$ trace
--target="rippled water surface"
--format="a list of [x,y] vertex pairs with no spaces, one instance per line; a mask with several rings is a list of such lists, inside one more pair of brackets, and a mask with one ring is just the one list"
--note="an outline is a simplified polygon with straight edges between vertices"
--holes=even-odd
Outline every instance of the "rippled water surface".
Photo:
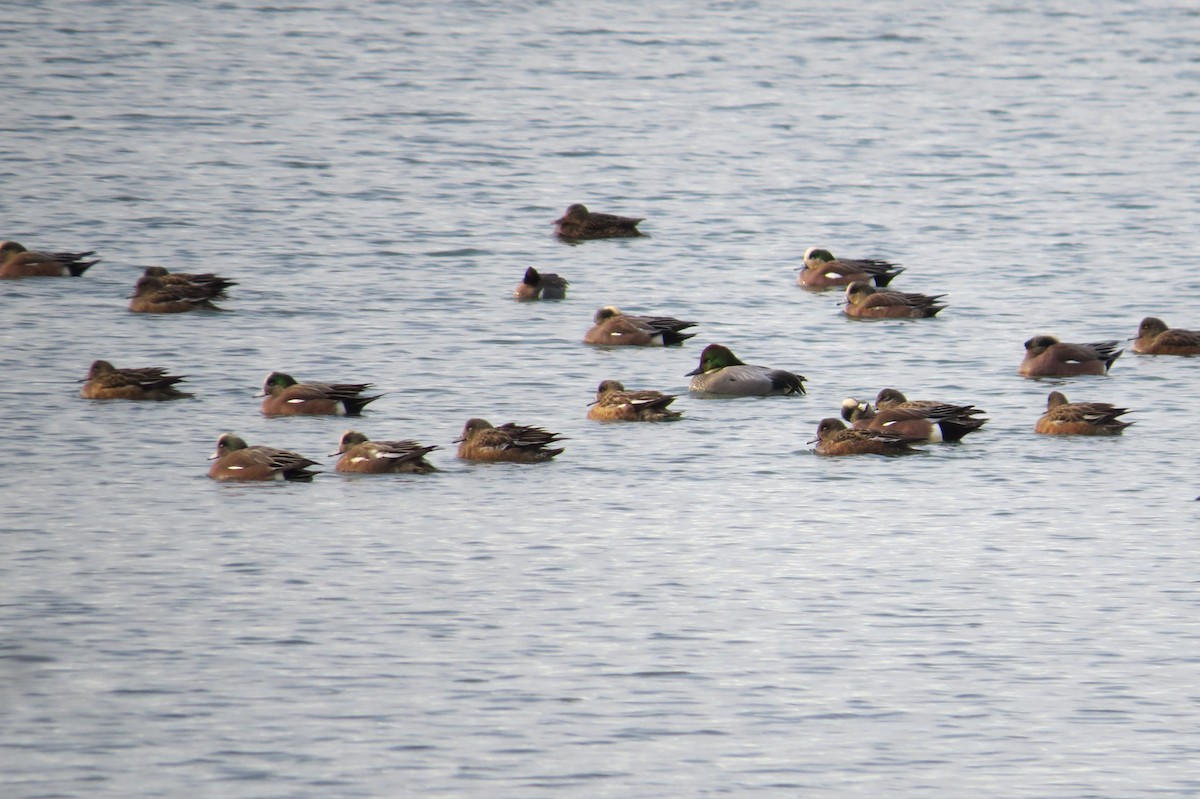
[[[1183,3],[1086,2],[1030,9],[1004,4],[571,3],[122,3],[35,1],[5,7],[0,130],[0,237],[47,250],[96,250],[104,259],[82,278],[6,281],[0,287],[4,431],[0,486],[0,792],[6,797],[683,797],[687,796],[1098,797],[1199,796],[1200,727],[1195,398],[1200,359],[1122,355],[1109,376],[1033,382],[1015,375],[1025,338],[1045,332],[1073,342],[1132,337],[1143,315],[1200,329],[1197,253],[1200,14]],[[983,431],[906,459],[819,459],[806,443],[846,396],[871,397],[884,386],[988,409]],[[331,471],[343,419],[262,417],[253,395],[272,369],[313,380],[373,383],[387,394],[352,424],[372,437],[436,443],[437,475],[354,479]],[[906,265],[894,288],[947,295],[948,309],[932,321],[862,323],[842,317],[837,293],[811,294],[794,285],[801,254],[812,245]],[[686,375],[709,342],[808,377],[808,397],[720,400],[688,396]],[[320,459],[327,471],[310,484],[230,486],[206,479],[207,457],[223,431]],[[542,466],[468,465],[454,459],[453,439],[470,416],[540,425],[567,437],[565,454]],[[125,311],[133,281],[150,263],[237,279],[224,313],[150,317]],[[154,405],[79,400],[77,381],[95,358],[187,374],[195,399]],[[697,320],[698,336],[679,348],[601,350],[579,343],[598,306]],[[1136,424],[1118,439],[1049,439],[1031,431],[1051,389],[1132,408]],[[584,419],[597,382],[681,393],[674,425],[602,425]],[[642,218],[647,238],[565,245],[549,225],[572,202]],[[530,264],[571,280],[567,301],[518,304],[508,294]]]

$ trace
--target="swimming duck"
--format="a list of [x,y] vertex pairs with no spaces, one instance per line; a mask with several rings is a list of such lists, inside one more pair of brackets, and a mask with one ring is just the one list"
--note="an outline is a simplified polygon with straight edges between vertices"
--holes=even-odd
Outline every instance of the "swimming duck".
[[549,445],[560,440],[559,434],[549,432],[541,428],[507,423],[495,428],[485,420],[473,417],[465,425],[461,436],[455,440],[458,444],[457,457],[464,460],[494,462],[533,463],[548,461],[563,452],[565,448],[549,448]]
[[266,416],[293,415],[334,415],[359,416],[366,405],[383,395],[359,396],[373,384],[332,384],[317,382],[300,383],[291,376],[280,372],[272,372],[267,377],[259,397],[264,397],[260,410]]
[[1160,319],[1153,317],[1146,317],[1140,323],[1137,336],[1132,345],[1134,353],[1157,355],[1191,355],[1200,354],[1200,332],[1182,329],[1171,329]]
[[854,282],[863,281],[873,281],[876,286],[881,288],[906,269],[889,262],[876,259],[836,259],[829,250],[810,246],[804,253],[802,266],[797,277],[797,284],[810,289],[821,289],[846,286]]
[[587,415],[589,419],[600,421],[669,421],[681,418],[682,414],[667,407],[678,397],[653,390],[627,390],[622,383],[616,380],[604,380],[599,384],[596,400],[592,403]]
[[44,277],[79,276],[101,259],[84,260],[93,255],[94,251],[71,253],[72,252],[45,253],[27,250],[24,246],[14,241],[5,241],[0,244],[0,279],[11,279],[29,277]]
[[423,474],[439,471],[425,459],[425,455],[439,447],[433,446],[423,446],[412,440],[388,441],[370,441],[366,435],[358,431],[348,430],[341,437],[336,455],[342,455],[335,467],[338,472],[375,474],[394,473]]
[[1120,416],[1131,411],[1125,408],[1116,407],[1108,403],[1094,402],[1070,403],[1064,394],[1058,391],[1053,391],[1048,395],[1046,412],[1035,423],[1035,431],[1042,434],[1108,436],[1121,434],[1124,429],[1134,423],[1119,420]]
[[837,418],[827,418],[820,421],[817,430],[817,437],[807,443],[816,443],[815,453],[824,456],[839,456],[868,454],[883,455],[900,455],[921,452],[912,445],[925,441],[922,437],[907,436],[896,433],[878,430],[861,428],[847,428],[843,421]]
[[540,273],[532,266],[526,269],[522,282],[518,284],[513,293],[514,298],[521,300],[551,299],[558,300],[565,299],[567,289],[569,285],[568,281],[554,273]]
[[876,319],[893,318],[932,318],[947,305],[936,302],[946,295],[928,295],[890,290],[877,289],[866,281],[855,281],[846,287],[846,302],[844,306],[844,313],[853,318]]
[[1096,375],[1104,375],[1123,351],[1117,347],[1119,342],[1115,340],[1078,344],[1060,342],[1057,338],[1047,335],[1038,335],[1024,342],[1025,354],[1018,370],[1019,375],[1030,377]]
[[788,371],[761,366],[745,364],[728,348],[719,344],[709,344],[700,355],[700,366],[686,375],[693,377],[690,383],[690,391],[740,396],[763,396],[797,394],[805,394],[804,382],[806,378]]
[[80,394],[84,399],[116,399],[161,401],[191,397],[194,395],[175,389],[175,384],[186,379],[182,376],[168,375],[165,369],[158,367],[130,368],[118,369],[106,360],[95,360],[91,366]]
[[683,334],[682,330],[695,326],[696,322],[680,320],[672,317],[627,315],[615,306],[604,306],[594,314],[594,325],[585,334],[583,341],[588,344],[610,346],[628,345],[635,346],[671,346],[678,345],[698,334],[693,333]]
[[644,219],[619,216],[610,214],[590,212],[585,205],[577,203],[569,206],[564,215],[554,222],[556,234],[561,238],[572,240],[584,240],[608,238],[626,238],[644,236],[636,227]]
[[230,432],[219,436],[215,453],[209,458],[216,461],[209,470],[208,477],[222,481],[283,481],[310,482],[317,472],[308,469],[318,463],[293,452],[264,446],[248,446],[244,440]]

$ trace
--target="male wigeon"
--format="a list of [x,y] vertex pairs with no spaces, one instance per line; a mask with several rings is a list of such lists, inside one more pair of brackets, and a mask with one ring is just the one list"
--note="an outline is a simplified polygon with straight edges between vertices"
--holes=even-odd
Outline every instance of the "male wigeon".
[[91,366],[80,394],[81,398],[106,400],[113,399],[161,401],[191,397],[192,393],[186,393],[175,388],[175,384],[185,380],[184,376],[168,375],[165,369],[158,367],[128,368],[118,369],[106,360],[95,360]]
[[585,334],[583,341],[587,344],[607,346],[629,345],[634,346],[671,346],[678,345],[698,334],[680,332],[694,326],[696,322],[680,320],[672,317],[656,316],[627,315],[615,306],[604,306],[594,314],[594,325]]
[[814,290],[845,286],[858,281],[873,281],[877,287],[884,287],[905,269],[890,262],[876,259],[836,259],[829,250],[810,246],[804,253],[802,266],[797,277],[797,285]]
[[598,421],[668,421],[680,418],[683,413],[667,408],[678,397],[653,390],[627,390],[622,383],[616,380],[604,380],[599,385],[596,399],[590,406],[587,418]]
[[161,278],[151,275],[144,275],[137,280],[128,310],[137,313],[181,313],[200,309],[218,311],[222,310],[211,301],[223,294],[223,289],[213,284],[173,283],[164,283]]
[[855,281],[846,287],[846,300],[843,310],[848,317],[862,319],[931,318],[947,306],[937,301],[946,295],[930,295],[881,289],[876,288],[866,281]]
[[719,344],[709,344],[701,353],[699,366],[686,375],[693,376],[689,387],[691,391],[715,394],[742,396],[759,396],[805,394],[805,377],[785,370],[746,364],[739,359],[729,348]]
[[80,276],[90,267],[97,263],[100,259],[84,260],[93,255],[94,251],[74,253],[70,252],[46,253],[27,250],[24,246],[14,241],[5,241],[0,244],[0,278],[7,279],[30,277],[47,277]]
[[225,297],[225,289],[237,285],[236,282],[213,273],[193,273],[171,272],[163,266],[151,266],[145,268],[143,276],[156,277],[163,286],[199,286],[204,287],[212,292],[212,299],[220,299]]
[[557,274],[553,273],[540,273],[532,266],[526,269],[521,283],[517,285],[513,292],[514,299],[522,300],[553,299],[557,300],[565,299],[569,282]]
[[352,473],[385,474],[405,473],[412,474],[423,474],[439,471],[424,458],[438,446],[424,446],[413,440],[387,441],[370,441],[366,435],[358,431],[348,430],[341,437],[336,455],[342,455],[335,465],[336,471]]
[[1157,355],[1191,355],[1200,354],[1200,332],[1182,329],[1170,329],[1160,318],[1148,317],[1142,320],[1139,326],[1137,337],[1133,341],[1132,348],[1135,353]]
[[1118,420],[1120,416],[1131,411],[1107,403],[1095,402],[1070,403],[1064,394],[1058,391],[1053,391],[1048,396],[1046,410],[1034,425],[1037,433],[1057,435],[1083,435],[1104,436],[1117,435],[1134,423]]
[[222,481],[285,481],[310,482],[318,472],[308,469],[318,463],[293,452],[262,446],[248,446],[244,440],[230,432],[219,436],[215,453],[208,459],[215,460],[208,473],[209,478]]
[[976,418],[971,414],[980,412],[972,406],[944,404],[916,405],[875,409],[868,403],[847,397],[842,404],[842,417],[856,428],[881,430],[918,438],[931,442],[957,442],[969,433],[979,429],[988,420]]
[[569,206],[563,216],[554,222],[555,232],[560,238],[572,240],[581,240],[611,238],[626,238],[644,236],[636,227],[644,218],[634,218],[602,213],[592,213],[582,204],[577,203]]
[[534,463],[547,461],[564,451],[565,448],[549,448],[549,445],[560,440],[559,434],[549,432],[541,428],[507,423],[495,428],[484,419],[472,418],[465,424],[462,434],[455,442],[459,444],[457,451],[457,458],[472,461],[526,463]]
[[265,380],[262,393],[256,396],[264,397],[261,407],[262,414],[269,416],[290,415],[334,415],[359,416],[365,406],[383,395],[361,396],[373,384],[332,384],[316,382],[299,383],[291,375],[273,371]]
[[918,436],[906,436],[898,433],[864,428],[847,428],[843,421],[837,418],[827,418],[820,421],[817,430],[817,437],[807,443],[816,443],[815,453],[824,456],[837,456],[871,454],[878,455],[898,455],[922,452],[912,446],[926,440]]
[[1039,335],[1029,339],[1023,344],[1026,351],[1018,370],[1019,375],[1030,377],[1097,375],[1104,375],[1123,351],[1116,340],[1077,344],[1060,342],[1057,338],[1047,335]]

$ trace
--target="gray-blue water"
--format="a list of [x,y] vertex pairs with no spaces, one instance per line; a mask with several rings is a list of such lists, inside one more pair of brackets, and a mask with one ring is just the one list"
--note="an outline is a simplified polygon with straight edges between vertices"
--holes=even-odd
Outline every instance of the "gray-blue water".
[[[0,793],[7,799],[46,797],[692,797],[1176,797],[1200,795],[1200,629],[1197,586],[1197,359],[1122,355],[1108,377],[1033,382],[1016,376],[1024,339],[1045,332],[1072,342],[1131,337],[1143,315],[1199,329],[1200,12],[1185,3],[1095,1],[1025,7],[999,3],[533,2],[185,3],[7,2],[0,60],[0,237],[47,250],[95,249],[105,259],[82,278],[8,281],[1,284]],[[818,459],[806,442],[846,396],[869,398],[881,387],[985,407],[992,421],[964,442],[905,459]],[[388,393],[353,424],[371,437],[436,443],[436,476],[351,479],[331,471],[344,418],[263,419],[253,396],[272,369],[313,380],[374,383]],[[802,251],[813,245],[908,266],[894,288],[949,295],[937,320],[866,324],[841,317],[836,293],[808,294],[793,283]],[[687,395],[687,373],[708,342],[809,378],[808,397],[704,401]],[[310,485],[225,485],[206,479],[207,456],[223,431],[320,459],[327,470]],[[455,460],[452,441],[470,416],[539,425],[567,436],[566,452],[550,464],[473,466]],[[237,279],[226,313],[151,317],[125,311],[133,281],[149,264]],[[81,401],[78,381],[95,358],[187,374],[195,399],[154,405]],[[696,319],[699,336],[678,349],[596,350],[579,342],[598,306]],[[1114,440],[1040,437],[1032,426],[1053,389],[1133,408],[1136,425]],[[601,425],[584,416],[602,378],[681,394],[674,425]],[[646,238],[566,246],[549,225],[572,202],[645,219]],[[566,302],[518,304],[507,296],[528,265],[572,281]]]

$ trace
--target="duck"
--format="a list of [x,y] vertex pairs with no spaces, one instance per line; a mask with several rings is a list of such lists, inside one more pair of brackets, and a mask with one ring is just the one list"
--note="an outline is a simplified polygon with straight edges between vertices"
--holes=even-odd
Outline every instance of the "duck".
[[413,440],[387,441],[372,441],[364,433],[348,429],[341,436],[338,449],[333,455],[341,455],[335,466],[336,471],[347,473],[386,474],[404,473],[411,474],[425,474],[439,471],[425,459],[425,455],[439,448],[435,446],[424,446]]
[[218,439],[215,453],[208,459],[216,461],[207,472],[210,478],[221,481],[277,481],[310,482],[318,472],[310,469],[316,462],[294,452],[263,446],[250,446],[241,438],[231,433],[224,433]]
[[137,280],[129,307],[130,312],[159,314],[166,313],[179,313],[197,310],[221,311],[223,310],[211,301],[222,295],[223,290],[211,284],[179,283],[164,283],[160,276],[144,275]]
[[628,315],[615,306],[604,306],[594,314],[592,327],[585,334],[583,340],[586,344],[606,346],[676,346],[693,337],[696,333],[684,333],[680,331],[696,326],[696,322],[680,320],[673,317]]
[[710,344],[701,353],[699,367],[685,374],[692,377],[689,388],[694,392],[739,396],[802,395],[806,393],[804,385],[805,377],[785,370],[743,363],[726,345]]
[[333,384],[317,382],[301,383],[287,373],[271,372],[265,380],[262,392],[256,396],[264,397],[260,410],[266,416],[300,415],[333,415],[360,416],[365,406],[384,395],[361,396],[362,392],[372,387],[371,383],[359,384]]
[[198,286],[208,288],[213,292],[212,299],[218,299],[225,297],[225,289],[239,284],[234,281],[212,273],[193,273],[171,272],[166,268],[161,266],[150,266],[145,268],[143,276],[157,278],[163,286]]
[[1017,373],[1027,377],[1105,375],[1123,351],[1116,340],[1112,340],[1090,343],[1064,343],[1049,335],[1037,335],[1024,342],[1025,354]]
[[459,444],[456,456],[462,460],[490,462],[535,463],[548,461],[563,452],[566,448],[550,448],[550,445],[560,440],[560,435],[537,427],[508,423],[495,427],[482,418],[472,418],[467,421],[459,438],[454,441]]
[[[881,389],[877,394],[874,404],[876,410],[881,410],[887,408],[917,408],[942,406],[948,404],[956,404],[930,400],[910,400],[899,390],[891,387]],[[972,409],[972,414],[981,414],[987,412],[972,405],[963,406]]]
[[882,288],[906,269],[890,262],[876,259],[836,259],[829,250],[811,246],[805,251],[797,279],[798,285],[810,289],[818,290],[846,286],[854,282],[873,281],[876,287]]
[[637,225],[645,219],[590,212],[586,206],[580,203],[576,203],[569,206],[563,216],[553,222],[556,234],[562,239],[575,240],[587,240],[609,238],[631,238],[645,235],[637,229]]
[[1160,318],[1146,317],[1140,322],[1137,337],[1133,340],[1132,349],[1135,353],[1154,355],[1191,355],[1200,354],[1200,332],[1182,329],[1170,329]]
[[1086,402],[1070,403],[1062,392],[1052,391],[1048,396],[1046,410],[1035,424],[1035,432],[1052,435],[1075,435],[1108,436],[1118,435],[1134,423],[1120,420],[1119,417],[1130,412],[1129,409],[1116,407],[1108,403],[1096,402]]
[[526,269],[521,283],[517,285],[513,292],[514,298],[518,300],[529,300],[548,299],[560,300],[566,298],[566,291],[570,283],[556,273],[540,273],[532,266]]
[[847,428],[844,422],[837,418],[826,418],[819,421],[816,438],[807,443],[811,444],[816,443],[815,453],[824,456],[840,456],[869,454],[880,455],[897,455],[910,454],[923,451],[912,446],[927,440],[918,436],[908,436],[893,432],[862,428]]
[[844,313],[852,318],[865,319],[931,318],[947,306],[937,301],[946,295],[929,295],[878,289],[866,281],[854,281],[847,286]]
[[99,262],[100,259],[86,260],[95,254],[95,251],[46,253],[29,250],[19,243],[14,241],[0,242],[0,279],[14,279],[28,277],[45,277],[80,276],[89,268]]
[[92,363],[79,396],[85,399],[105,400],[116,399],[161,401],[193,397],[193,394],[178,390],[174,385],[184,380],[185,376],[169,375],[160,367],[127,368],[119,369],[106,360],[97,360]]
[[877,411],[868,403],[847,397],[842,404],[842,416],[853,428],[881,430],[919,438],[929,442],[957,442],[968,434],[981,428],[988,420],[976,418],[971,414],[980,412],[972,406],[944,404],[914,405],[906,407],[886,407]]
[[627,390],[620,381],[608,379],[601,382],[598,387],[596,400],[591,404],[586,417],[596,421],[672,421],[680,418],[683,413],[667,408],[678,396],[651,390]]

